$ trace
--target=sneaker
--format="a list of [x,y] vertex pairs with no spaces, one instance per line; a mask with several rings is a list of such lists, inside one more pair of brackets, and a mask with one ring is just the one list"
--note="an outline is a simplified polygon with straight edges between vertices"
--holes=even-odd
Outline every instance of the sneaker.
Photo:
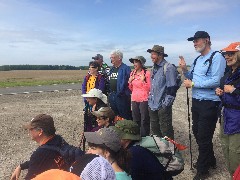
[[207,171],[206,173],[202,173],[198,172],[197,173],[193,179],[194,180],[204,180],[208,178],[209,176],[209,172]]

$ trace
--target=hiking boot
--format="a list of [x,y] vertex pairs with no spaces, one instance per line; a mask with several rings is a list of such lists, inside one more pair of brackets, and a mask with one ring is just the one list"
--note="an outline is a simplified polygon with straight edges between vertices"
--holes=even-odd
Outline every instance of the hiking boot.
[[[212,169],[216,169],[217,167],[216,163],[212,163],[214,164],[210,164],[210,168]],[[196,169],[197,169],[197,163],[193,163],[193,168]]]
[[209,172],[208,171],[204,173],[197,172],[197,173],[193,179],[194,180],[204,180],[208,178],[209,176]]

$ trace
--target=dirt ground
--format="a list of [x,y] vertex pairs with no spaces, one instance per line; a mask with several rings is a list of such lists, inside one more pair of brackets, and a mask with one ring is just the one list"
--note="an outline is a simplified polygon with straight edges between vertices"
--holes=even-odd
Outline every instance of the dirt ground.
[[[9,179],[12,172],[19,163],[26,160],[30,157],[31,153],[37,146],[36,142],[31,141],[26,131],[22,129],[22,125],[29,121],[38,114],[45,113],[52,115],[55,121],[55,125],[57,129],[57,133],[63,136],[68,142],[77,146],[80,141],[80,133],[82,132],[83,124],[83,105],[80,91],[61,91],[63,92],[42,93],[11,95],[6,95],[0,96],[0,100],[1,104],[0,109],[0,140],[0,150],[1,154],[0,159],[0,180],[5,180]],[[186,90],[184,88],[180,88],[177,95],[173,108],[173,122],[175,133],[175,140],[189,146],[187,106]],[[210,171],[210,179],[215,180],[225,180],[230,179],[229,173],[227,172],[224,159],[222,153],[220,142],[218,137],[219,131],[219,125],[218,123],[214,137],[214,148],[217,159],[217,169]],[[189,148],[183,152],[185,159],[185,170],[179,175],[173,179],[185,180],[191,180],[196,172],[195,170],[190,170],[190,161]],[[197,154],[197,147],[194,138],[192,134],[192,144],[193,160],[196,161]],[[25,172],[22,172],[21,180],[22,179]]]

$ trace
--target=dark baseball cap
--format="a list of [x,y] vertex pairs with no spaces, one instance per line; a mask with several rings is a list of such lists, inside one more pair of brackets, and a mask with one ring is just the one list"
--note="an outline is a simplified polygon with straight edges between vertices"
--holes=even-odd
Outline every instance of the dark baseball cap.
[[115,152],[119,151],[121,147],[121,140],[118,133],[113,129],[111,128],[102,128],[95,132],[84,132],[84,136],[85,136],[87,142],[95,144],[103,144],[107,146],[109,148]]
[[187,39],[188,41],[192,41],[198,38],[209,38],[210,40],[210,37],[208,33],[204,31],[197,31],[194,35],[194,36]]
[[102,59],[103,61],[103,56],[101,54],[98,54],[94,57],[91,58],[95,60]]

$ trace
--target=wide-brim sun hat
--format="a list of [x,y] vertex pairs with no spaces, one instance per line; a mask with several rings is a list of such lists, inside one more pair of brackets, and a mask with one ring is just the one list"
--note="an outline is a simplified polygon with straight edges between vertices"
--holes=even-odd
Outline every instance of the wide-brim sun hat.
[[106,105],[108,101],[107,100],[107,96],[105,94],[104,95],[100,89],[93,88],[95,89],[91,89],[88,93],[84,94],[81,95],[81,96],[86,98],[87,97],[94,98],[98,98],[102,100]]
[[111,128],[115,130],[121,137],[121,139],[136,140],[140,140],[141,138],[140,132],[140,128],[136,122],[131,120],[128,120],[124,119],[126,120],[116,121],[118,122],[114,125],[116,126],[111,126]]
[[144,66],[146,62],[146,59],[142,56],[136,56],[135,58],[131,58],[128,60],[132,63],[134,63],[134,59],[135,60],[141,61],[139,62],[143,65],[141,66]]
[[168,57],[168,55],[164,53],[164,47],[163,46],[155,45],[154,45],[152,49],[148,49],[147,52],[152,53],[150,52],[155,52],[161,54],[163,54],[164,57]]

